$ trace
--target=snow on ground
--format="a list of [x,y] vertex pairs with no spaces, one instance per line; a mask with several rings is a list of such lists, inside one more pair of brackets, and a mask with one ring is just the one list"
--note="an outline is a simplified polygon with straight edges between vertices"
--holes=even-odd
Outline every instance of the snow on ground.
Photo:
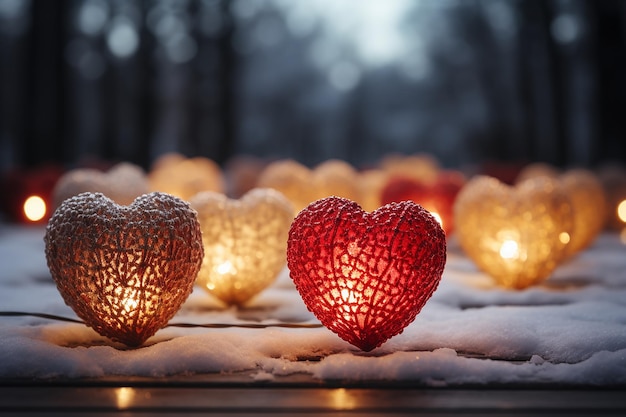
[[[33,317],[0,317],[0,378],[66,378],[128,376],[160,377],[174,375],[245,372],[252,381],[272,381],[283,376],[302,374],[321,380],[367,381],[376,380],[410,381],[433,386],[468,384],[562,384],[605,385],[626,383],[626,248],[617,235],[603,234],[591,248],[559,268],[545,284],[520,291],[499,289],[463,255],[453,241],[449,245],[448,263],[440,286],[414,322],[401,333],[370,353],[361,352],[325,328],[302,329],[271,328],[261,329],[229,328],[219,329],[166,327],[139,348],[129,349],[110,341],[81,324],[59,322]],[[43,228],[29,228],[0,225],[0,310],[46,313],[75,318],[73,311],[64,304],[48,273],[43,251]],[[313,315],[307,311],[285,270],[272,287],[261,294],[244,309],[227,308],[197,288],[171,322],[198,323],[318,323]]]

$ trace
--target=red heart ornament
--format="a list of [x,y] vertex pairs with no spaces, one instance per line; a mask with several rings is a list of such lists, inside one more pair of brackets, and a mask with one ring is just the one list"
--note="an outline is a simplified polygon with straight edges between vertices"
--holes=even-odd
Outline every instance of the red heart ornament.
[[391,177],[381,192],[381,203],[386,204],[396,201],[410,200],[419,204],[433,214],[449,237],[454,232],[453,211],[453,207],[457,195],[465,183],[465,178],[460,172],[454,171],[440,171],[433,182],[424,182],[412,177],[402,176]]
[[48,223],[44,239],[46,257],[51,274],[64,300],[86,324],[102,335],[130,346],[138,346],[167,324],[190,294],[203,258],[203,249],[200,227],[194,210],[182,199],[163,193],[152,193],[141,196],[128,206],[120,206],[100,193],[83,193],[63,201]]
[[343,339],[365,351],[370,351],[401,332],[411,323],[438,286],[446,261],[446,244],[445,233],[433,216],[420,206],[410,201],[388,204],[371,213],[363,211],[357,203],[343,198],[329,197],[312,203],[297,215],[289,232],[287,259],[291,277],[308,309],[329,329],[336,333]]

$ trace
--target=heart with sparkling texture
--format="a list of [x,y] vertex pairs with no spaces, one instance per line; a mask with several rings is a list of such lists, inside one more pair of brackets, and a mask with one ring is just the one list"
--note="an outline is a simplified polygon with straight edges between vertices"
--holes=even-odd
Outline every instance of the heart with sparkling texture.
[[486,176],[476,176],[466,184],[457,197],[454,208],[456,234],[461,247],[477,266],[492,277],[501,286],[516,289],[523,289],[547,279],[567,255],[567,246],[572,236],[574,223],[572,204],[557,180],[546,177],[539,177],[528,179],[514,186],[509,186],[492,177]]
[[212,192],[202,192],[190,199],[191,206],[197,211],[201,227],[205,253],[202,267],[197,278],[198,285],[227,304],[232,305],[242,305],[273,283],[286,263],[285,254],[288,230],[293,219],[293,208],[287,198],[277,191],[272,189],[255,188],[237,200],[230,199],[223,194]]
[[446,260],[446,234],[432,215],[416,203],[409,201],[388,204],[372,212],[364,212],[356,202],[338,197],[329,197],[314,202],[301,211],[294,220],[289,232],[287,259],[290,275],[308,309],[329,329],[348,342],[364,351],[370,351],[404,330],[415,318],[440,283]]
[[46,259],[52,276],[63,299],[86,324],[102,335],[130,346],[138,346],[166,325],[190,294],[202,261],[203,251],[200,228],[195,211],[184,201],[171,195],[157,192],[140,196],[129,206],[119,205],[100,193],[82,193],[63,201],[49,221],[44,239]]

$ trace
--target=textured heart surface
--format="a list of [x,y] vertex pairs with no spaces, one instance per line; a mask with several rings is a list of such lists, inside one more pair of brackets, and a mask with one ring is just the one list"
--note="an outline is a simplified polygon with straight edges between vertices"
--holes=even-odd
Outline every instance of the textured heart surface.
[[446,263],[446,242],[444,232],[436,220],[420,206],[410,201],[389,204],[369,213],[364,211],[354,202],[343,198],[329,197],[314,202],[298,214],[292,224],[289,234],[287,258],[291,277],[308,309],[329,329],[336,333],[343,339],[365,351],[370,351],[401,332],[411,323],[438,286]]
[[202,261],[203,251],[200,228],[195,211],[184,201],[168,194],[154,193],[143,195],[128,206],[121,206],[99,193],[83,193],[63,201],[49,221],[44,239],[47,262],[52,276],[63,299],[85,323],[102,335],[130,346],[138,346],[168,323],[192,291],[194,282]]
[[560,187],[558,180],[545,177],[532,178],[511,187],[492,177],[478,176],[468,182],[458,195],[454,208],[456,232],[460,244],[464,251],[481,269],[489,274],[501,285],[511,288],[522,289],[546,279],[565,257],[566,251],[573,229],[573,216],[571,203]]
[[238,200],[232,200],[220,193],[208,192],[200,193],[190,199],[191,206],[197,211],[202,232],[205,253],[202,267],[198,275],[197,282],[200,286],[227,304],[242,305],[274,282],[287,261],[285,255],[288,231],[294,215],[292,206],[286,198],[276,190],[258,188],[250,191]]

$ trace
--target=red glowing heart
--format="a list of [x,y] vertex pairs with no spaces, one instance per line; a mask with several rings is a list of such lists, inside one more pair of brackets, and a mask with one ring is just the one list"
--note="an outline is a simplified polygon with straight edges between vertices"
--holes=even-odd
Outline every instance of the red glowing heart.
[[411,201],[388,204],[371,213],[365,212],[354,202],[343,198],[330,197],[315,201],[297,215],[290,229],[287,253],[290,274],[306,306],[328,328],[350,343],[365,351],[370,351],[401,332],[411,323],[438,286],[446,261],[446,244],[445,233],[435,219],[425,209]]
[[419,204],[434,215],[440,223],[448,236],[454,231],[453,217],[453,207],[457,195],[465,183],[465,178],[460,172],[452,171],[441,171],[433,182],[428,182],[420,181],[414,178],[397,176],[391,178],[383,188],[381,192],[381,203],[385,204],[407,200],[413,201]]

